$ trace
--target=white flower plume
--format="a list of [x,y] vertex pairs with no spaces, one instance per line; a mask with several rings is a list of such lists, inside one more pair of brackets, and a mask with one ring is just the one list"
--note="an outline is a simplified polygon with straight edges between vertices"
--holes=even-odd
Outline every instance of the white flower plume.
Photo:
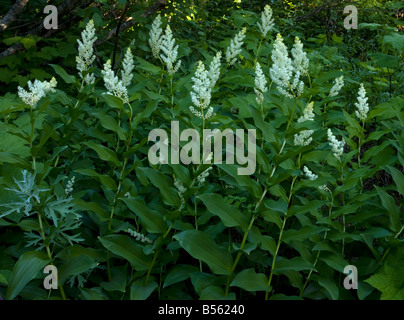
[[303,172],[304,170],[304,174],[309,180],[313,180],[312,181],[317,179],[318,177],[319,176],[315,174],[311,171],[305,166],[304,165]]
[[264,10],[261,14],[261,22],[258,22],[258,26],[264,39],[265,38],[267,34],[274,26],[274,21],[272,17],[273,11],[272,13],[272,8],[268,5],[267,4],[264,8]]
[[123,69],[121,72],[122,78],[122,82],[123,86],[128,87],[130,84],[133,77],[132,70],[133,72],[134,66],[134,62],[132,53],[130,48],[128,48],[125,55],[123,62]]
[[254,90],[256,94],[256,100],[259,105],[263,105],[264,98],[263,94],[268,91],[267,85],[267,81],[264,74],[263,73],[260,65],[257,61],[255,68],[255,85]]
[[358,96],[357,99],[358,103],[355,103],[355,105],[357,109],[355,112],[356,115],[360,120],[365,121],[367,117],[367,115],[369,111],[369,106],[367,102],[368,98],[366,96],[366,91],[363,85],[363,83],[361,83],[360,88],[358,92]]
[[[78,39],[77,41],[79,45],[78,50],[78,55],[76,58],[77,68],[79,72],[80,77],[83,78],[82,72],[86,71],[90,69],[96,57],[94,53],[93,45],[97,38],[95,35],[95,31],[94,24],[93,20],[90,20],[87,24],[85,30],[83,30],[81,34],[82,37],[82,41]],[[85,76],[84,80],[87,85],[94,83],[95,77],[93,73],[90,73]]]
[[343,75],[338,78],[335,79],[334,84],[330,91],[329,96],[330,97],[332,97],[337,96],[344,85],[344,79]]
[[104,68],[101,72],[103,76],[104,84],[108,92],[106,93],[113,95],[122,99],[124,103],[128,103],[129,102],[127,90],[122,81],[120,80],[119,80],[118,76],[115,76],[114,72],[111,67],[111,60],[109,60],[104,64]]
[[48,92],[55,92],[54,88],[56,87],[57,83],[56,79],[54,77],[49,81],[44,81],[34,80],[34,82],[28,81],[28,85],[29,91],[26,90],[19,86],[18,87],[18,93],[19,97],[23,100],[23,102],[29,105],[33,108],[35,108],[39,100],[43,97],[45,97]]
[[329,143],[332,148],[333,155],[338,159],[342,156],[345,143],[345,140],[343,139],[340,141],[338,141],[334,135],[332,133],[331,129],[328,129],[327,133],[328,135],[328,139]]
[[[314,132],[313,130],[303,130],[297,134],[294,135],[294,144],[297,146],[305,146],[310,144],[312,140],[312,137],[311,137]],[[315,116],[315,115],[313,111],[314,102],[310,102],[306,107],[303,112],[303,116],[302,116],[298,119],[298,123],[301,123],[307,121],[313,121]]]
[[152,27],[149,33],[149,44],[152,50],[152,53],[155,58],[159,58],[159,54],[161,47],[162,38],[161,36],[163,32],[161,25],[162,25],[160,13],[154,20],[152,24]]
[[292,52],[293,60],[289,57],[287,49],[280,34],[278,34],[274,44],[274,48],[272,52],[272,66],[270,69],[270,75],[273,81],[277,86],[278,91],[283,95],[290,98],[299,96],[303,93],[304,85],[303,81],[300,80],[301,75],[307,74],[309,62],[302,48],[303,46],[300,40],[296,37],[294,46]]
[[175,40],[172,34],[171,28],[168,24],[165,31],[165,33],[162,37],[160,49],[161,49],[162,53],[160,53],[160,56],[164,63],[166,64],[168,73],[172,75],[177,72],[181,64],[181,60],[180,60],[175,64],[177,60],[178,52],[178,45],[175,45]]
[[236,63],[238,54],[241,52],[241,46],[242,48],[244,37],[245,39],[246,28],[243,28],[231,41],[229,47],[227,48],[226,55],[226,61],[229,65],[230,66]]
[[210,86],[212,88],[214,87],[220,76],[220,71],[222,51],[218,51],[210,64],[209,68],[209,72]]
[[[193,103],[200,111],[195,109],[192,105],[189,110],[198,117],[203,119],[207,119],[211,117],[213,113],[213,108],[209,106],[211,99],[211,82],[209,74],[204,65],[202,61],[199,61],[198,67],[192,80],[195,83],[192,87],[193,91],[191,91],[191,98]],[[206,113],[203,111],[208,108]]]

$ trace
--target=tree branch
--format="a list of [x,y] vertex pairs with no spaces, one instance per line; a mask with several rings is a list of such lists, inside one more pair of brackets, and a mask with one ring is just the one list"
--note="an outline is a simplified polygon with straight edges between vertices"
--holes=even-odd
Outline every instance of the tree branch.
[[16,2],[3,18],[0,21],[0,32],[2,32],[6,29],[7,29],[10,24],[14,21],[24,8],[28,2],[30,0],[17,0]]

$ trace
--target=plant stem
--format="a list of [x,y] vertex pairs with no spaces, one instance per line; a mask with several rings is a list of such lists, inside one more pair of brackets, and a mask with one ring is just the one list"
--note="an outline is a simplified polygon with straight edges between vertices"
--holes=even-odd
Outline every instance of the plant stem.
[[253,223],[255,219],[255,216],[253,215],[250,222],[248,229],[245,232],[243,237],[242,242],[235,260],[232,266],[230,273],[228,277],[226,286],[225,295],[226,297],[229,293],[229,289],[234,271],[240,259],[243,252],[243,249],[246,242],[247,238],[249,232],[252,227]]
[[[36,120],[33,114],[33,108],[31,105],[30,114],[31,130],[29,144],[30,142],[30,150],[32,154],[33,140],[34,132],[35,120]],[[33,164],[33,170],[36,171],[36,158],[33,154],[32,156]]]
[[[50,244],[46,243],[46,238],[43,226],[43,223],[42,218],[40,213],[38,211],[38,218],[40,229],[40,233],[42,237],[44,245],[45,245],[48,257],[50,259],[52,266],[53,264],[53,260],[49,245]],[[66,296],[62,285],[58,285],[61,295],[62,299],[65,300],[66,300]]]
[[[298,296],[302,297],[304,291],[308,283],[316,265],[319,259],[320,254],[320,250],[319,249],[314,263],[312,268],[309,273],[307,278],[300,292],[300,295]],[[331,202],[329,208],[329,219],[331,216],[333,204],[333,196],[331,192]],[[327,236],[328,230],[326,230],[324,235],[323,240],[325,240]]]

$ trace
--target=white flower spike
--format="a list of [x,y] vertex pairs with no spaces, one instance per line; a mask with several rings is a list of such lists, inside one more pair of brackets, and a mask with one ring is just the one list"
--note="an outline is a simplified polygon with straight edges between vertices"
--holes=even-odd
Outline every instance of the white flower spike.
[[305,166],[304,166],[303,170],[305,175],[308,179],[313,181],[317,179],[318,177],[319,176],[315,174],[311,171]]
[[263,105],[264,98],[263,94],[268,91],[267,85],[267,81],[264,74],[263,73],[260,65],[257,61],[255,68],[255,86],[254,90],[256,94],[256,100],[259,105]]
[[113,71],[111,67],[111,62],[109,59],[104,65],[104,70],[101,71],[104,80],[104,84],[108,92],[107,93],[115,96],[122,99],[124,103],[128,103],[129,102],[127,90],[125,86],[123,84],[121,80],[119,80],[118,76],[115,76]]
[[123,69],[121,72],[122,78],[122,82],[123,86],[128,87],[130,84],[133,77],[132,70],[133,72],[134,66],[134,62],[132,53],[130,48],[128,48],[125,55],[123,63]]
[[55,92],[54,88],[56,87],[57,81],[53,78],[49,81],[43,81],[35,80],[34,82],[28,81],[28,85],[29,91],[27,91],[18,85],[18,93],[19,97],[23,100],[23,102],[29,105],[34,109],[41,98],[46,96],[47,92]]
[[[78,50],[78,55],[76,58],[77,68],[79,72],[80,77],[83,78],[82,72],[86,71],[90,69],[96,57],[94,53],[93,45],[97,38],[95,35],[95,31],[94,24],[93,20],[90,20],[87,25],[85,30],[83,30],[81,34],[82,38],[82,42],[78,39],[77,41],[79,45]],[[94,83],[95,77],[93,73],[90,73],[85,76],[84,80],[87,85]]]
[[162,23],[160,13],[154,20],[152,24],[152,27],[149,33],[149,44],[152,50],[152,53],[155,58],[159,58],[159,54],[160,52],[162,39],[161,34],[162,36],[163,31],[161,27]]
[[166,64],[168,73],[172,76],[173,74],[177,72],[181,64],[181,59],[176,64],[178,53],[178,45],[175,45],[175,40],[172,34],[171,27],[167,25],[165,33],[162,37],[160,49],[163,52],[159,54],[164,63]]
[[333,155],[338,159],[340,160],[341,155],[342,157],[344,147],[345,145],[345,140],[343,139],[340,141],[338,141],[334,135],[332,133],[331,129],[328,129],[327,133],[328,135],[328,139],[329,143],[332,148]]
[[356,116],[362,121],[365,121],[367,117],[367,115],[369,111],[369,106],[367,102],[368,98],[366,96],[366,91],[364,88],[363,83],[361,83],[360,88],[358,92],[358,98],[357,96],[358,103],[355,103],[355,105],[357,109],[355,112]]
[[258,22],[258,26],[263,38],[265,38],[268,32],[273,29],[274,25],[274,20],[272,17],[272,8],[268,5],[267,4],[264,8],[264,10],[261,15],[261,22]]
[[344,85],[344,79],[343,75],[338,78],[336,78],[333,86],[330,91],[329,96],[330,97],[332,97],[337,96]]
[[238,54],[241,52],[241,47],[242,47],[246,32],[246,28],[243,28],[231,41],[229,47],[227,48],[226,55],[226,61],[229,65],[230,66],[236,63]]

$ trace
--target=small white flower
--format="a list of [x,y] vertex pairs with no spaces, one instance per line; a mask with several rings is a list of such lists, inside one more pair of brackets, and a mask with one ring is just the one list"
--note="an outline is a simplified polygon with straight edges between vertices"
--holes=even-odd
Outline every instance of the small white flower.
[[177,72],[181,64],[181,60],[178,61],[176,65],[173,65],[176,63],[178,54],[178,45],[175,45],[175,40],[173,37],[171,29],[169,25],[167,25],[165,32],[166,33],[162,36],[160,48],[163,53],[159,54],[164,63],[166,64],[168,73],[172,76],[173,74]]
[[19,97],[23,100],[23,102],[29,105],[34,109],[39,100],[43,97],[45,97],[48,92],[55,92],[54,88],[56,87],[57,81],[53,78],[49,81],[43,81],[35,80],[34,82],[28,81],[29,92],[18,85],[18,93]]
[[199,185],[203,184],[208,176],[209,176],[209,171],[213,168],[211,167],[208,168],[199,175],[198,176],[197,178],[198,184]]
[[358,103],[355,103],[355,105],[357,109],[355,112],[356,115],[360,120],[365,121],[367,117],[367,115],[369,111],[369,106],[367,102],[368,98],[366,96],[366,91],[363,85],[363,83],[361,83],[360,88],[358,92],[358,98],[357,96]]
[[331,192],[327,185],[328,184],[323,184],[325,185],[319,186],[319,190],[320,189],[327,192]]
[[338,159],[340,159],[340,158],[343,153],[344,146],[345,144],[345,140],[343,139],[340,141],[338,141],[334,135],[332,133],[331,129],[328,129],[327,133],[328,135],[328,139],[329,143],[332,148],[333,155]]
[[310,180],[316,180],[318,177],[319,176],[315,174],[311,171],[305,166],[304,166],[303,170],[306,177]]
[[257,95],[256,100],[259,105],[262,105],[264,98],[263,94],[268,91],[267,85],[267,81],[264,74],[263,73],[260,65],[257,61],[256,65],[255,70],[256,77],[255,75],[255,86],[254,90],[256,94]]
[[243,28],[231,41],[229,47],[227,48],[226,55],[226,61],[229,65],[230,66],[236,63],[238,54],[241,53],[241,49],[245,35],[246,31],[246,28]]
[[149,33],[149,44],[152,50],[152,53],[155,58],[159,58],[159,54],[161,47],[162,38],[161,36],[163,32],[162,28],[161,27],[162,21],[161,23],[161,18],[160,13],[154,20],[152,24],[152,27]]
[[268,5],[267,4],[264,8],[264,10],[261,14],[261,22],[258,22],[258,26],[264,39],[269,31],[274,28],[274,21],[272,18],[272,8]]
[[330,91],[329,96],[330,97],[332,97],[337,96],[344,85],[344,79],[343,75],[338,78],[336,78],[333,86]]
[[[95,35],[95,31],[94,24],[93,20],[90,20],[86,26],[86,29],[82,31],[81,35],[82,37],[82,42],[78,39],[77,41],[79,45],[78,50],[78,55],[76,58],[77,68],[79,72],[80,77],[83,78],[82,73],[83,72],[91,68],[92,64],[96,58],[93,47],[94,43],[97,39]],[[85,76],[84,80],[87,84],[91,84],[95,82],[95,77],[93,73],[90,73]]]
[[121,70],[122,80],[122,82],[123,86],[128,87],[130,84],[133,77],[132,70],[133,72],[134,66],[134,62],[132,53],[130,48],[128,48],[125,55],[123,63],[123,70]]
[[129,102],[127,90],[125,86],[123,84],[121,80],[119,80],[118,76],[115,76],[113,71],[111,67],[111,62],[109,59],[104,65],[104,70],[101,71],[104,80],[104,84],[108,92],[107,93],[115,96],[120,98],[125,102],[123,103],[127,103]]

